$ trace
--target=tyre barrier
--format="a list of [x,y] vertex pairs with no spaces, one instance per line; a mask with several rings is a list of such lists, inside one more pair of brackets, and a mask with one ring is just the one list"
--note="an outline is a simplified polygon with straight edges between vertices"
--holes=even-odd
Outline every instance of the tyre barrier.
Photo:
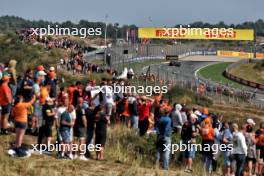
[[223,74],[225,77],[229,79],[239,83],[250,87],[255,88],[262,90],[264,90],[264,84],[257,83],[252,81],[248,80],[235,76],[231,74],[226,70],[225,70]]

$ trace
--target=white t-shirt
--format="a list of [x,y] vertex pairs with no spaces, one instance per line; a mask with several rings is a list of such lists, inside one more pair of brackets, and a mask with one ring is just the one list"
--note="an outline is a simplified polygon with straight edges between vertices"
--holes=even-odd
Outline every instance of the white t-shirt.
[[103,86],[103,92],[104,90],[103,96],[104,104],[113,104],[114,102],[113,97],[113,93],[109,86]]
[[231,153],[232,154],[243,154],[247,155],[247,147],[245,137],[242,132],[234,132],[233,135],[233,149]]
[[[67,110],[67,107],[62,106],[58,108],[55,116],[56,119],[60,119],[62,114]],[[74,109],[74,111],[70,113],[70,116],[72,120],[75,120],[76,118],[76,112]]]

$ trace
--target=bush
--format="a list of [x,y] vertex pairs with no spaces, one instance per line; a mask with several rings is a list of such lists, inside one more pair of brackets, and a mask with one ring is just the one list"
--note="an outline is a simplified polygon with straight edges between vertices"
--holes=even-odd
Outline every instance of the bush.
[[202,95],[195,94],[195,93],[189,90],[184,89],[178,86],[176,86],[169,90],[165,97],[168,98],[171,103],[178,102],[176,103],[189,104],[197,104],[202,106],[206,106],[208,107],[212,105],[213,103],[214,102],[210,99]]
[[15,33],[7,33],[9,34],[2,35],[0,38],[0,54],[1,62],[7,63],[9,60],[13,59],[17,60],[17,69],[18,73],[22,73],[29,68],[35,68],[36,66],[41,64],[45,66],[55,65],[62,56],[62,51],[56,48],[46,51],[42,45],[30,45],[23,42],[20,39]]

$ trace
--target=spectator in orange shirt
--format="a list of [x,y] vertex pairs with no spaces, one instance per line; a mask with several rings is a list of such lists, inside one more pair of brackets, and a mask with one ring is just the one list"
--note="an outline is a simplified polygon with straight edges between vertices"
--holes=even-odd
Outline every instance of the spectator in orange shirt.
[[71,84],[68,88],[68,92],[69,104],[72,105],[73,103],[73,96],[75,89],[76,91],[76,86],[72,84],[72,86]]
[[8,129],[8,120],[11,110],[12,96],[12,92],[8,85],[10,77],[8,76],[10,75],[5,75],[2,77],[2,81],[3,81],[0,87],[0,105],[2,108],[1,116],[0,120],[1,130],[1,134],[8,134],[7,127]]
[[15,149],[17,156],[21,157],[26,156],[26,154],[21,147],[21,146],[25,132],[27,128],[28,118],[27,116],[28,112],[28,108],[33,104],[35,100],[35,96],[33,96],[32,100],[29,102],[23,102],[24,100],[23,96],[18,96],[15,101],[13,110],[12,111],[12,115],[13,115],[15,119],[16,137],[16,147]]

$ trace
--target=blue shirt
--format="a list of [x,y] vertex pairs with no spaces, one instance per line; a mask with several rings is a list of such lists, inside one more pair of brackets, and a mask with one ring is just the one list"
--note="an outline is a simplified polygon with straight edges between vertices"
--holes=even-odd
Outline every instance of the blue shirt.
[[157,122],[157,134],[160,135],[168,137],[170,137],[172,133],[172,122],[170,117],[168,116],[161,116]]
[[[65,112],[61,114],[61,119],[59,120],[63,121],[63,120],[69,123],[71,122],[71,120],[70,113],[66,111]],[[60,131],[63,131],[70,130],[71,127],[66,125],[60,124]]]
[[230,130],[231,129],[225,129],[223,133],[223,137],[227,139],[228,141],[228,143],[232,143],[233,139],[233,136]]

